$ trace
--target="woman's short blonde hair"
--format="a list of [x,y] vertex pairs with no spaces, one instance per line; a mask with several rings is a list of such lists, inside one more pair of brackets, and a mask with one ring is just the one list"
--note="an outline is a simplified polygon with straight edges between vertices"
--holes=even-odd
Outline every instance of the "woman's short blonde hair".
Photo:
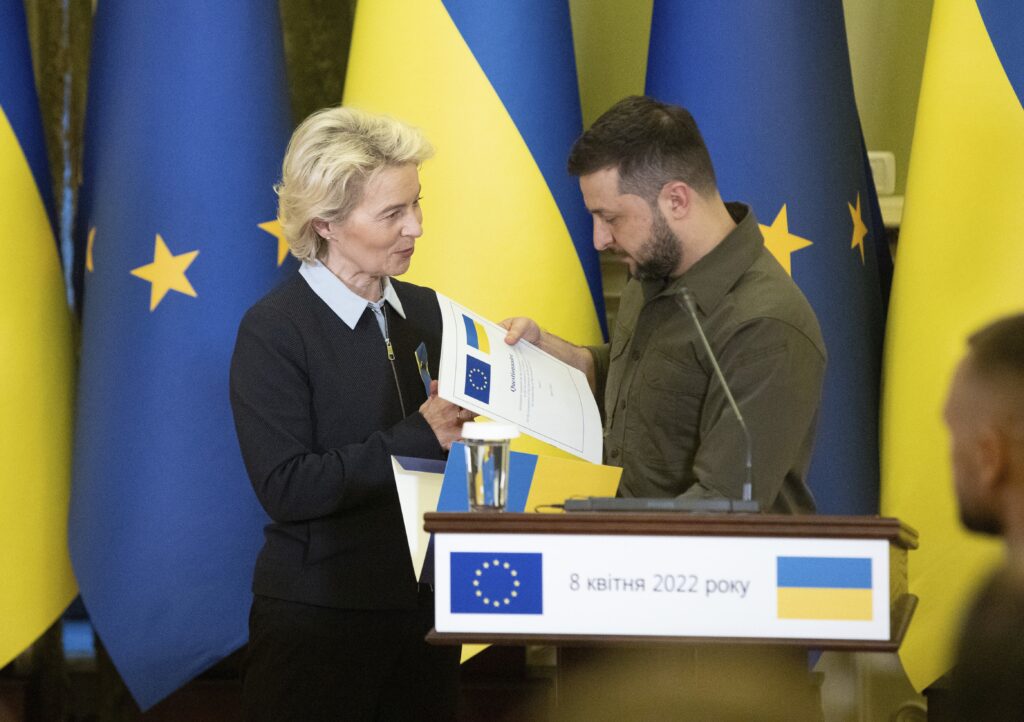
[[278,197],[278,216],[291,252],[298,260],[311,261],[320,256],[324,241],[314,227],[314,220],[343,221],[361,201],[367,183],[380,169],[412,163],[418,166],[433,154],[432,146],[417,129],[386,116],[372,114],[352,108],[334,107],[315,112],[299,125],[290,139],[283,163],[282,180],[274,187]]

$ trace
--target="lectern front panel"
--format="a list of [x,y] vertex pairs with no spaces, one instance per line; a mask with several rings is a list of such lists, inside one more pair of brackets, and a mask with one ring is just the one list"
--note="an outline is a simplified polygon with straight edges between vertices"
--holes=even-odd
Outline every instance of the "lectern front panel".
[[691,637],[882,641],[890,639],[890,543],[882,539],[567,534],[439,533],[436,537],[436,631],[441,634],[568,635],[643,637]]

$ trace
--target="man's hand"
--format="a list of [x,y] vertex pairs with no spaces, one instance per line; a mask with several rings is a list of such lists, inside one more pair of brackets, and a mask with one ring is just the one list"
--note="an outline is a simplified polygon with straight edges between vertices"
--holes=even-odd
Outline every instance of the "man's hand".
[[521,339],[528,341],[547,353],[564,362],[580,370],[586,375],[592,390],[595,386],[595,371],[593,357],[587,349],[573,344],[551,333],[543,331],[534,320],[524,317],[514,317],[503,320],[500,324],[507,332],[505,339],[506,344],[513,345]]
[[506,344],[513,345],[521,339],[524,339],[535,345],[540,345],[543,333],[535,321],[529,318],[523,317],[515,317],[503,320],[499,325],[506,329],[508,333],[505,338]]

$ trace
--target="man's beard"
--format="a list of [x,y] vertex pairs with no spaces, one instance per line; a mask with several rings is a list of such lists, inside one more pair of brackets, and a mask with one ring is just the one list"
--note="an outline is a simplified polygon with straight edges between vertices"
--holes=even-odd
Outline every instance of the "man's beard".
[[668,225],[659,208],[654,207],[651,236],[643,245],[636,259],[636,269],[633,275],[640,280],[661,280],[667,278],[679,267],[682,256],[679,240]]

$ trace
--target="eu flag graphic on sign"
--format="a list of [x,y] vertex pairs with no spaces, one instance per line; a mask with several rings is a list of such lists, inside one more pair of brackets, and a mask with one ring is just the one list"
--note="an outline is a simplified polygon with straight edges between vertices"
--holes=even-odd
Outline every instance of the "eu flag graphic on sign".
[[294,267],[285,264],[273,190],[291,125],[277,2],[212,3],[193,0],[105,1],[98,3],[94,26],[78,237],[85,250],[82,343],[69,530],[71,557],[83,598],[99,636],[136,701],[145,710],[247,641],[252,572],[267,519],[251,488],[239,451],[228,399],[228,368],[235,335],[243,312]]
[[871,558],[841,557],[777,557],[777,570],[778,619],[831,620],[855,620],[870,621],[872,617],[872,562]]
[[507,614],[543,614],[542,571],[542,553],[470,552],[452,552],[450,557],[451,579],[451,613]]
[[491,370],[490,364],[468,355],[466,359],[465,394],[485,404],[489,403]]

